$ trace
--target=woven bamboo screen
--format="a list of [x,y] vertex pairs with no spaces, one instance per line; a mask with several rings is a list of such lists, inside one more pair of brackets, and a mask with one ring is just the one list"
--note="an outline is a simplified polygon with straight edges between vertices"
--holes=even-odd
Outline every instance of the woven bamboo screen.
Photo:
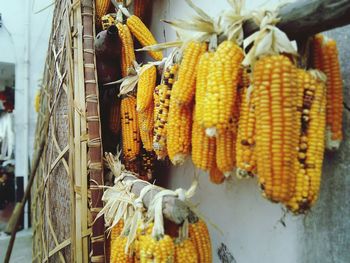
[[36,150],[38,150],[41,138],[46,138],[45,148],[41,158],[32,193],[33,252],[33,262],[104,262],[104,232],[103,217],[92,223],[102,204],[101,200],[102,190],[98,185],[103,185],[102,158],[98,96],[95,65],[94,44],[94,29],[93,0],[61,0],[56,2],[53,21],[42,86],[40,111],[38,117],[36,137]]

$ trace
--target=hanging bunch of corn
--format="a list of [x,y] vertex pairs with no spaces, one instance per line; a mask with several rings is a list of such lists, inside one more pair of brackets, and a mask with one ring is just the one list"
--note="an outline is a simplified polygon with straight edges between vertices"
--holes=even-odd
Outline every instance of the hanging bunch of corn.
[[123,98],[121,102],[121,116],[122,138],[122,144],[123,154],[126,161],[132,161],[136,158],[140,151],[140,136],[137,117],[136,106],[136,98],[132,96],[128,96]]
[[299,115],[301,126],[298,151],[298,156],[295,169],[296,177],[296,190],[294,195],[286,204],[291,211],[298,214],[307,212],[310,208],[317,198],[320,184],[322,163],[324,150],[326,99],[325,83],[320,79],[323,78],[321,74],[314,71],[308,72],[299,69],[298,74],[298,79],[303,91],[301,112]]
[[338,149],[343,136],[342,133],[342,115],[343,107],[342,103],[343,99],[342,86],[342,80],[337,47],[335,40],[326,38],[321,35],[315,35],[313,42],[313,52],[312,56],[313,60],[313,66],[326,74],[327,80],[327,110],[326,114],[327,136],[327,149],[334,150]]
[[155,108],[154,115],[155,121],[153,143],[153,148],[157,155],[159,159],[164,159],[167,155],[167,132],[168,116],[170,104],[170,99],[173,85],[175,77],[177,73],[178,68],[178,64],[173,64],[166,68],[163,75],[162,83],[155,88],[154,95]]

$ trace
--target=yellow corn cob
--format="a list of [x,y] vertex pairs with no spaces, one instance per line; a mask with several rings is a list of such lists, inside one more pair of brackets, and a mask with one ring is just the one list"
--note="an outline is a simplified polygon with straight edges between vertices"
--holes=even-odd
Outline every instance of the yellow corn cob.
[[212,67],[208,76],[208,86],[205,98],[206,111],[204,112],[203,121],[205,128],[207,128],[207,135],[212,136],[216,135],[216,130],[221,128],[227,128],[232,123],[233,111],[236,100],[237,87],[239,79],[240,65],[243,58],[243,53],[241,48],[231,41],[223,41],[218,47],[214,55],[213,60]]
[[294,196],[288,201],[287,206],[291,211],[298,214],[307,212],[316,200],[318,195],[320,184],[322,166],[324,149],[325,133],[326,96],[326,91],[324,83],[317,79],[309,73],[304,73],[304,82],[303,111],[301,120],[302,126],[302,131],[299,144],[299,169],[297,172],[296,191]]
[[194,120],[198,121],[199,124],[202,124],[203,120],[203,116],[206,109],[205,108],[206,106],[204,102],[205,96],[207,90],[208,80],[207,76],[208,76],[211,63],[214,56],[214,52],[205,52],[200,58],[198,65],[198,68],[196,80],[195,101],[194,116]]
[[214,162],[213,166],[210,168],[209,175],[210,181],[215,184],[220,184],[224,182],[225,178],[224,174],[219,170],[215,162]]
[[109,0],[96,0],[95,3],[95,9],[96,25],[100,26],[101,24],[101,18],[108,13],[109,10],[111,5],[111,1]]
[[102,29],[105,30],[107,30],[110,26],[114,25],[114,26],[116,25],[116,21],[114,17],[110,14],[109,14],[102,16],[101,21],[102,25]]
[[153,143],[153,147],[159,159],[164,159],[167,155],[166,136],[167,138],[167,125],[171,94],[175,76],[178,68],[178,64],[175,64],[166,69],[164,73],[164,77],[161,85],[158,85],[155,89],[154,95],[155,107],[155,111],[154,116],[155,120],[154,131]]
[[148,151],[152,151],[153,149],[153,142],[154,122],[154,105],[152,100],[151,103],[147,109],[141,112],[138,112],[138,120],[139,124],[141,141],[142,141],[144,149]]
[[142,158],[141,162],[141,166],[140,177],[145,180],[150,181],[153,177],[154,167],[155,157],[155,153],[152,151],[143,151],[141,157]]
[[188,105],[192,103],[195,92],[196,79],[198,63],[202,54],[204,53],[207,48],[206,43],[202,43],[194,41],[189,42],[184,51],[183,57],[179,68],[178,77],[174,84],[172,95],[172,97],[178,104],[183,105]]
[[337,149],[343,136],[342,133],[342,114],[343,106],[342,79],[339,61],[337,46],[335,41],[331,39],[326,42],[323,47],[323,51],[324,55],[323,60],[323,70],[327,77],[327,110],[326,115],[327,133],[327,148],[332,149]]
[[123,152],[125,160],[130,161],[136,158],[140,151],[140,136],[137,117],[136,106],[136,97],[126,97],[122,99],[121,104],[121,115],[122,137],[122,144]]
[[109,128],[115,135],[119,133],[120,127],[120,99],[115,98],[112,102],[110,110],[109,119]]
[[254,174],[256,167],[255,150],[254,152],[255,142],[255,103],[254,99],[253,92],[248,94],[248,88],[243,88],[242,104],[240,112],[240,116],[238,126],[237,138],[236,149],[236,158],[237,168],[236,172],[238,177],[242,177],[251,176]]
[[256,96],[256,128],[257,172],[259,177],[259,181],[266,197],[271,200],[277,202],[284,202],[290,199],[294,195],[295,180],[294,161],[297,155],[298,137],[298,131],[294,131],[298,121],[296,115],[296,92],[297,88],[296,75],[296,68],[287,57],[280,55],[264,56],[255,63],[253,74],[254,96]]
[[114,241],[113,245],[111,248],[111,259],[110,263],[133,263],[133,257],[129,254],[132,254],[130,252],[126,253],[125,252],[125,248],[127,241],[127,237],[125,236],[118,236]]
[[204,128],[198,123],[195,119],[192,126],[192,161],[196,167],[205,171],[209,171],[213,165],[215,161],[215,153],[216,145],[215,138],[210,138],[206,136]]
[[144,65],[141,69],[141,73],[139,78],[137,90],[137,111],[143,111],[147,109],[153,101],[153,93],[156,85],[156,81],[157,75],[156,68],[154,65],[150,66],[148,65]]
[[128,75],[128,71],[131,66],[132,68],[133,62],[134,60],[135,62],[135,57],[133,41],[129,28],[127,26],[120,23],[117,23],[118,33],[122,46],[122,50],[121,55],[122,53],[121,62],[122,76],[124,77]]
[[116,246],[116,242],[118,237],[120,236],[124,226],[124,222],[125,221],[121,220],[111,229],[110,236],[110,243],[109,252],[110,262],[115,262],[117,257],[117,253],[111,253],[116,251],[114,249]]
[[[134,15],[131,15],[127,20],[127,25],[132,33],[135,37],[140,43],[143,47],[157,44],[157,42],[154,37],[153,35],[146,26],[140,19],[140,18]],[[163,59],[163,55],[162,52],[158,51],[148,51],[149,55],[154,59],[158,61]]]
[[161,238],[157,240],[150,235],[144,235],[139,237],[140,255],[140,263],[147,263],[158,262],[163,263],[170,262],[174,262],[175,250],[174,242],[170,236],[165,235]]
[[183,164],[186,158],[190,154],[191,140],[192,112],[192,108],[189,106],[179,106],[171,97],[170,103],[170,107],[168,119],[167,134],[167,149],[169,157],[171,161],[174,165],[179,165]]
[[237,134],[236,125],[232,123],[231,127],[224,129],[220,129],[217,131],[216,144],[216,163],[219,170],[227,177],[231,175],[235,167],[236,153],[236,140]]
[[192,240],[197,251],[198,258],[198,262],[203,263],[211,263],[212,261],[211,246],[211,242],[208,229],[204,221],[200,220],[197,221],[197,222],[189,224],[189,239]]
[[196,263],[198,262],[198,258],[197,251],[194,245],[192,240],[188,239],[185,240],[177,242],[175,242],[175,263]]

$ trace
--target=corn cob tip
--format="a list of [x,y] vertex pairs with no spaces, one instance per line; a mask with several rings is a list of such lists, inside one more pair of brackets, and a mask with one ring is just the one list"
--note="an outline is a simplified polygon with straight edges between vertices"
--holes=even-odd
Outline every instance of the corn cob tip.
[[208,137],[216,137],[217,135],[217,129],[214,127],[210,127],[212,128],[207,128],[205,131],[205,132]]
[[250,172],[240,168],[236,168],[236,177],[240,179],[246,178],[250,178],[253,177],[253,174]]
[[227,178],[231,177],[234,173],[234,171],[226,171],[228,172],[224,172],[223,174],[225,178]]
[[326,149],[331,151],[335,151],[339,149],[341,141],[342,140],[336,140],[332,139],[332,132],[330,128],[331,127],[327,127],[326,132]]
[[177,154],[173,157],[173,159],[171,160],[174,165],[180,165],[184,164],[184,163],[186,160],[187,155],[183,154],[179,154],[181,153]]

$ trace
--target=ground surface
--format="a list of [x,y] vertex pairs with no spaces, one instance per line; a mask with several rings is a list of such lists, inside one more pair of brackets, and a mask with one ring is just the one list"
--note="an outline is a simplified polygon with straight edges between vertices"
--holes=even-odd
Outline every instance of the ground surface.
[[[28,230],[23,230],[18,232],[17,235],[10,262],[13,263],[18,263],[31,262],[32,260],[32,233],[31,229],[26,229]],[[0,232],[0,262],[3,262],[10,237],[2,232]]]

